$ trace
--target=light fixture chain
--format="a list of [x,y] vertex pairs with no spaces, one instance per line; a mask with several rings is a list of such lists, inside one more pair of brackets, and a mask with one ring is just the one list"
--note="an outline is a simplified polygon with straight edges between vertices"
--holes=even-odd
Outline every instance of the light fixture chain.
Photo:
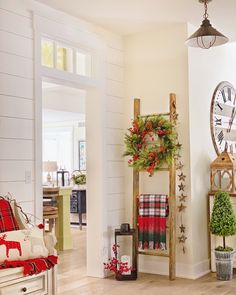
[[205,11],[203,17],[204,19],[208,19],[209,16],[208,11],[208,6],[207,5],[208,1],[206,0],[204,2],[204,7]]

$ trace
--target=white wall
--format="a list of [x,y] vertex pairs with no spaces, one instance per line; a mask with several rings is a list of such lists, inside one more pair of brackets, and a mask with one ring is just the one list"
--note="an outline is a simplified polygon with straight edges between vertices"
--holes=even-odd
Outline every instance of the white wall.
[[209,50],[200,50],[189,48],[189,109],[190,123],[191,165],[191,174],[192,184],[191,188],[192,204],[192,221],[191,225],[193,234],[193,260],[195,264],[208,259],[207,212],[207,194],[210,187],[210,182],[209,167],[211,162],[217,157],[211,137],[210,124],[210,107],[213,93],[217,85],[222,81],[230,81],[236,88],[236,77],[235,73],[236,63],[236,43],[230,43],[223,46],[212,48]]
[[[0,0],[0,64],[1,68],[0,79],[0,139],[1,143],[0,154],[0,193],[4,195],[9,190],[18,201],[23,202],[23,207],[29,212],[35,215],[38,210],[36,201],[41,197],[35,194],[36,189],[34,179],[34,172],[36,157],[36,152],[34,148],[36,131],[35,126],[37,122],[34,110],[35,105],[34,80],[39,78],[39,74],[34,74],[35,53],[34,48],[34,37],[32,11],[40,15],[40,23],[47,34],[57,31],[57,39],[66,37],[61,33],[65,30],[71,41],[75,43],[82,39],[86,41],[85,47],[89,46],[96,48],[98,42],[105,50],[101,68],[104,72],[95,78],[102,80],[99,76],[106,75],[102,82],[103,89],[98,98],[103,103],[100,107],[97,100],[93,102],[93,96],[89,97],[89,107],[94,108],[94,116],[87,119],[95,124],[99,123],[103,132],[96,135],[99,139],[93,138],[91,142],[101,143],[104,154],[101,164],[104,169],[102,176],[101,190],[97,189],[97,195],[101,194],[104,201],[96,208],[103,211],[103,227],[91,234],[91,242],[93,237],[103,241],[97,245],[96,251],[93,250],[94,245],[90,245],[89,251],[93,251],[94,255],[89,262],[89,275],[102,276],[103,272],[102,261],[106,260],[109,251],[110,229],[120,224],[124,213],[123,196],[124,191],[123,186],[124,175],[121,154],[121,149],[123,138],[122,130],[123,126],[123,43],[120,37],[82,20],[77,19],[31,0]],[[32,183],[25,183],[25,174],[30,170],[32,177]],[[101,117],[99,111],[104,111],[105,116]],[[37,171],[41,172],[38,165],[36,162]],[[94,64],[95,68],[99,68],[99,64]],[[93,173],[99,173],[95,168]],[[57,75],[62,78],[63,73]],[[92,90],[89,95],[94,95]],[[98,261],[95,267],[94,261]],[[93,149],[97,148],[95,143]]]
[[[187,176],[186,187],[186,192],[189,197],[188,208],[184,216],[184,221],[186,225],[188,239],[186,243],[187,249],[187,253],[183,255],[180,247],[177,243],[177,275],[189,277],[192,276],[191,261],[192,254],[191,251],[192,242],[191,237],[190,217],[191,213],[190,202],[190,175],[189,146],[188,87],[188,63],[187,49],[184,44],[187,34],[187,25],[174,23],[160,26],[158,30],[126,36],[125,41],[125,67],[126,95],[128,99],[126,106],[126,113],[128,121],[126,123],[127,128],[130,126],[131,118],[133,118],[133,98],[137,97],[141,99],[141,114],[160,113],[169,111],[169,93],[176,93],[177,97],[177,111],[179,115],[179,124],[178,129],[180,142],[183,144],[182,151],[182,160],[185,166],[184,171]],[[147,174],[142,173],[141,178],[140,193],[168,193],[168,174],[164,172],[158,172],[151,179]],[[164,258],[140,255],[140,271],[164,274],[168,274],[168,259]],[[126,217],[131,223],[132,201],[132,169],[126,168],[126,181],[125,185],[126,189]],[[179,216],[177,213],[177,224],[180,224]],[[176,232],[179,233],[179,227]],[[125,165],[127,168],[127,161]]]

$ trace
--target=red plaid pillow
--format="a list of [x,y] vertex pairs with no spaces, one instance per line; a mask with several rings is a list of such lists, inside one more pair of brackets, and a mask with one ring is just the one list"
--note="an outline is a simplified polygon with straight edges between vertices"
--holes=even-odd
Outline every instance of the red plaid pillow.
[[4,232],[8,231],[19,230],[19,227],[13,214],[12,209],[10,205],[9,201],[1,199],[0,200],[0,232]]

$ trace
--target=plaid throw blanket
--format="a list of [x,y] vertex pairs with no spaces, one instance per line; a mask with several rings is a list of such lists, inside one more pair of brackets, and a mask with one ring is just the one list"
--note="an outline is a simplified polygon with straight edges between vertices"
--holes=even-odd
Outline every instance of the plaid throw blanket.
[[39,258],[27,260],[19,261],[5,261],[1,264],[0,265],[0,269],[13,268],[19,267],[23,267],[23,274],[26,276],[31,275],[38,274],[46,270],[53,268],[57,263],[58,258],[55,256],[52,255],[44,258]]
[[13,214],[11,206],[9,202],[10,201],[8,201],[4,199],[0,199],[0,232],[5,232],[10,231],[19,230],[19,227]]
[[139,197],[139,215],[138,219],[139,229],[139,248],[144,249],[150,249],[154,250],[158,249],[165,250],[166,248],[166,218],[168,215],[168,200],[167,195],[153,194],[141,194]]

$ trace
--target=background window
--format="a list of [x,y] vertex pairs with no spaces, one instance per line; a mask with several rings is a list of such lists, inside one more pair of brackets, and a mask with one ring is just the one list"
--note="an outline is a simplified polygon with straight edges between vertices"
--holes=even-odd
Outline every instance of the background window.
[[54,46],[53,41],[42,39],[41,46],[41,62],[43,66],[52,67],[50,68],[54,67],[54,63],[53,59],[54,53]]
[[73,51],[72,49],[62,45],[57,45],[56,60],[56,68],[60,70],[68,71],[69,72],[73,72]]

